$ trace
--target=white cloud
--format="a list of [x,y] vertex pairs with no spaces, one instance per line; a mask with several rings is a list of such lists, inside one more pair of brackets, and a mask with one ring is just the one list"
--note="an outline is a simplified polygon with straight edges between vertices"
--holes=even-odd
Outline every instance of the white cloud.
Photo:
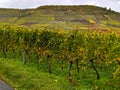
[[13,8],[35,8],[42,5],[84,5],[88,4],[91,5],[95,5],[105,7],[107,7],[120,12],[120,0],[0,0],[0,7]]

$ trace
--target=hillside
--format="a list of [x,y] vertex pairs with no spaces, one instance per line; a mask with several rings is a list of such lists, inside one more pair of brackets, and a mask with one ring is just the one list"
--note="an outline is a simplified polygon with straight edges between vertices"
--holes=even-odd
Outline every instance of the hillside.
[[120,13],[110,10],[112,9],[103,8],[95,6],[83,5],[79,5],[81,6],[42,6],[35,9],[0,9],[0,24],[2,25],[6,24],[9,25],[24,25],[26,26],[39,28],[43,26],[45,26],[48,28],[53,28],[55,27],[61,29],[81,29],[86,30],[90,29],[101,30],[108,30],[110,29],[119,30],[120,26]]

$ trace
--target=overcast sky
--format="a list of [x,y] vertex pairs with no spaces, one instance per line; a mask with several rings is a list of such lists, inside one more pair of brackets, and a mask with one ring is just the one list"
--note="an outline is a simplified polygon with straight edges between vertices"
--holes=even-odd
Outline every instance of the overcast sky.
[[120,12],[120,0],[0,0],[0,8],[35,8],[42,5],[42,6],[45,5],[95,5],[104,7],[111,8],[113,10]]

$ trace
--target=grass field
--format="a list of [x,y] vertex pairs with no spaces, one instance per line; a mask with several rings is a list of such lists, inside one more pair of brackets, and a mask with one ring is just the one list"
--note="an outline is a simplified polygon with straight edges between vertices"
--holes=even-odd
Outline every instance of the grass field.
[[2,79],[11,85],[16,90],[118,90],[120,87],[118,86],[119,84],[119,82],[115,82],[115,81],[111,75],[109,71],[110,70],[115,70],[111,68],[113,67],[106,69],[106,75],[105,73],[101,71],[100,73],[101,77],[101,79],[99,80],[96,79],[94,71],[93,71],[90,66],[89,68],[86,72],[85,68],[81,69],[80,73],[79,75],[75,74],[74,77],[75,78],[72,82],[72,83],[69,82],[67,74],[67,67],[61,74],[60,72],[60,68],[55,69],[53,66],[54,71],[53,74],[50,74],[46,71],[48,70],[43,69],[42,63],[41,66],[36,65],[38,64],[33,63],[29,63],[29,62],[25,65],[23,64],[21,60],[6,59],[0,58],[0,78]]

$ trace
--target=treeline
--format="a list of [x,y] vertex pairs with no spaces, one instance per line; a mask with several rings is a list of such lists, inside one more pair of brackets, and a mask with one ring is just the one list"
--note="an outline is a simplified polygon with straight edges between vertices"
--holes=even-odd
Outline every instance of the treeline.
[[36,9],[37,10],[45,10],[46,11],[47,10],[53,12],[51,11],[56,12],[54,11],[58,12],[62,12],[60,11],[65,12],[71,12],[69,13],[75,12],[79,12],[77,13],[81,14],[85,15],[83,14],[88,15],[86,14],[91,15],[99,15],[110,14],[114,14],[112,13],[116,14],[120,14],[116,12],[111,10],[111,8],[107,9],[107,7],[103,7],[105,8],[96,6],[88,5],[79,5],[69,6],[65,5],[67,6],[62,5],[64,6],[60,5],[49,5],[47,6],[41,6]]
[[[31,29],[24,27],[17,27],[1,26],[0,29],[0,50],[1,56],[4,56],[4,58],[9,58],[8,54],[10,53],[11,57],[15,59],[22,55],[23,55],[23,62],[24,64],[28,61],[33,57],[37,57],[33,60],[39,64],[41,61],[46,62],[44,59],[46,58],[48,65],[48,72],[51,74],[53,71],[52,66],[52,62],[53,64],[55,59],[56,60],[61,63],[61,71],[62,69],[63,71],[66,64],[69,68],[68,73],[70,82],[72,79],[72,68],[76,66],[76,72],[80,74],[80,67],[85,66],[83,65],[87,66],[89,62],[91,66],[95,72],[97,76],[97,80],[101,78],[99,72],[96,68],[106,68],[112,65],[116,67],[116,71],[110,74],[114,74],[115,78],[120,79],[120,75],[119,70],[120,72],[120,67],[118,67],[120,64],[120,35],[113,32],[106,32],[108,33],[102,32],[81,32],[77,30],[73,31],[65,31],[49,30],[45,30]],[[27,58],[25,57],[29,57],[29,59]],[[64,63],[67,62],[67,64]]]

